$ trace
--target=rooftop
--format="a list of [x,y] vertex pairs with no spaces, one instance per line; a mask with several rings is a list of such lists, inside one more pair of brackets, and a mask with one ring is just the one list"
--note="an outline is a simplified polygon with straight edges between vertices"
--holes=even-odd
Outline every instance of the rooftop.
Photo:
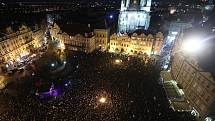
[[178,86],[176,82],[175,84],[175,81],[168,81],[164,82],[164,87],[167,95],[170,100],[178,100],[176,101],[180,100],[184,100],[184,94]]
[[184,112],[185,111],[189,111],[187,112],[192,111],[192,109],[188,102],[186,101],[172,101],[171,104],[171,108],[175,111]]
[[169,81],[173,80],[173,79],[170,72],[166,71],[161,71],[161,74],[160,72],[162,79],[163,77],[163,81]]
[[87,25],[76,23],[72,24],[59,24],[59,26],[62,31],[63,32],[64,32],[71,36],[76,36],[74,35],[80,34],[84,36],[86,34],[84,33],[89,33],[93,32],[93,29]]

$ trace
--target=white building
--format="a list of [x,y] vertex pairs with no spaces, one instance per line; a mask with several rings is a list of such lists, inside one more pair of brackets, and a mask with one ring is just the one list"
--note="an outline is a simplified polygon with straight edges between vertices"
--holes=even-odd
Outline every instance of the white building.
[[128,32],[132,32],[136,30],[137,29],[143,29],[147,30],[149,26],[150,22],[150,16],[151,0],[122,0],[121,5],[121,10],[119,15],[118,28],[118,32],[123,33]]

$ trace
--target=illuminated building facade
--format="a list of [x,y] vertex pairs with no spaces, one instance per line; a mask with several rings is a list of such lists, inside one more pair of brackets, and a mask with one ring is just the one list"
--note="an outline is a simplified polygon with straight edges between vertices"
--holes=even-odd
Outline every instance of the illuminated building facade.
[[[109,37],[109,29],[102,29],[86,30],[85,32],[81,32],[77,34],[75,34],[69,31],[67,32],[66,33],[63,27],[61,28],[55,23],[53,27],[50,30],[51,35],[52,39],[56,39],[60,41],[62,43],[64,43],[67,50],[75,51],[79,51],[87,53],[89,53],[95,50],[95,49],[99,49],[102,51],[104,51],[108,49]],[[82,28],[83,30],[85,29],[83,28]]]
[[61,33],[61,30],[59,26],[55,23],[52,28],[51,26],[51,29],[49,29],[52,40],[58,39],[56,40],[58,40],[62,43],[64,43],[64,39],[62,35],[62,34],[66,34],[65,33]]
[[44,35],[44,31],[39,30],[38,28],[32,31],[31,29],[23,25],[19,28],[19,30],[15,32],[14,33],[10,26],[8,29],[11,30],[1,38],[0,39],[0,58],[1,68],[5,68],[5,67],[9,70],[16,68],[16,66],[20,64],[20,62],[24,62],[27,56],[31,54],[32,50],[38,47],[42,38],[40,38]]
[[176,41],[175,45],[173,49],[173,57],[171,65],[171,74],[174,79],[179,84],[180,84],[185,94],[185,99],[187,99],[193,108],[192,114],[196,116],[198,120],[203,120],[206,118],[210,118],[211,112],[212,111],[214,111],[215,101],[215,81],[211,73],[204,70],[199,66],[197,58],[194,56],[187,55],[186,53],[177,51],[180,50],[183,42],[183,33],[181,33],[179,37]]
[[152,34],[146,35],[142,33],[143,34],[138,35],[135,33],[132,34],[131,37],[126,34],[121,35],[113,34],[110,38],[110,52],[122,52],[131,55],[139,54],[143,54],[145,53],[149,55],[154,54],[159,55],[162,47],[163,42],[163,38],[164,38],[162,33],[160,32],[158,32],[154,37]]
[[122,0],[121,4],[121,8],[119,16],[118,27],[118,31],[119,33],[123,33],[130,32],[128,33],[135,31],[137,29],[143,29],[147,30],[149,26],[150,22],[150,16],[151,0]]
[[95,36],[96,48],[102,50],[100,51],[104,51],[107,50],[109,45],[108,46],[109,42],[109,38],[110,30],[108,29],[96,29],[94,30]]
[[78,51],[84,52],[86,53],[90,53],[95,50],[95,39],[93,35],[91,34],[93,33],[86,33],[84,36],[80,34],[78,34],[74,36],[68,36],[70,37],[65,39],[65,43],[64,43],[66,47],[67,50]]
[[46,30],[37,28],[33,31],[32,36],[34,39],[35,40],[33,46],[35,47],[33,48],[38,48],[42,46],[44,45],[42,44],[45,44],[44,38],[45,34],[45,31]]

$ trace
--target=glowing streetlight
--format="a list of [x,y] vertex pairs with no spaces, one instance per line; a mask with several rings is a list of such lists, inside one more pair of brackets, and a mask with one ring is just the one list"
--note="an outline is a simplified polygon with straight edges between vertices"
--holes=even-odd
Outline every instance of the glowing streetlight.
[[110,17],[111,20],[113,17],[113,15],[108,16]]
[[64,61],[63,63],[66,64],[68,62]]
[[171,8],[170,13],[170,14],[174,14],[176,11],[176,9],[175,8]]
[[50,65],[53,67],[56,65],[53,63]]
[[118,59],[116,59],[115,62],[116,63],[118,64],[122,62],[122,60]]
[[106,98],[102,97],[99,99],[100,104],[101,103],[105,103],[106,102]]

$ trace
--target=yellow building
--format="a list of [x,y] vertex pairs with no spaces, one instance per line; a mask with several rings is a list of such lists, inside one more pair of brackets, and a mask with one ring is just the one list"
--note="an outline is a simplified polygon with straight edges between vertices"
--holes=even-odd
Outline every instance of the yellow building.
[[214,108],[215,100],[215,81],[211,73],[204,70],[199,66],[198,61],[195,55],[189,55],[182,51],[179,51],[182,46],[183,42],[183,33],[182,33],[176,42],[176,44],[173,49],[173,57],[171,65],[171,71],[172,77],[176,80],[178,84],[180,84],[185,94],[185,97],[190,103],[193,108],[192,114],[196,115],[198,120],[203,120],[210,114],[211,108]]
[[[2,66],[10,67],[10,69],[13,69],[15,65],[16,62],[22,62],[24,57],[28,56],[33,48],[38,46],[38,39],[41,38],[37,36],[37,34],[42,32],[43,31],[38,32],[37,30],[33,31],[29,28],[25,27],[27,26],[22,25],[19,29],[18,31],[14,32],[11,29],[10,33],[4,34],[6,35],[1,38],[0,39],[0,61]],[[38,33],[33,33],[36,32]],[[41,34],[40,35],[41,37]]]
[[38,29],[40,28],[36,29],[33,31],[33,32],[32,36],[34,40],[33,42],[35,42],[33,44],[35,49],[36,48],[41,47],[45,36],[45,30],[43,29]]
[[149,55],[151,54],[155,54],[159,55],[160,54],[160,50],[162,46],[163,40],[163,34],[160,32],[158,32],[154,37],[152,34],[146,35],[142,33],[143,34],[138,35],[135,33],[132,34],[131,37],[126,34],[121,35],[113,34],[110,38],[110,52],[121,52],[132,55],[135,54],[143,54],[145,53]]
[[[79,30],[75,30],[75,32],[72,32],[73,27],[72,25],[69,25],[65,27],[60,27],[55,23],[53,27],[50,30],[51,35],[52,39],[56,39],[60,41],[62,43],[64,43],[67,50],[77,51],[81,51],[87,53],[89,53],[95,50],[95,49],[99,49],[102,51],[104,51],[108,49],[109,37],[109,29],[95,29],[93,30],[90,28],[89,27],[85,28],[84,27]],[[75,27],[73,28],[75,28],[79,27],[74,25]],[[80,27],[81,27],[83,25],[80,25]],[[77,33],[78,32],[80,33]],[[75,33],[77,34],[74,34]]]
[[109,36],[110,30],[108,29],[94,29],[95,38],[96,48],[101,50],[102,51],[108,50],[108,45],[109,47],[108,43],[109,45]]
[[84,52],[86,53],[90,53],[95,50],[95,36],[94,38],[93,33],[85,33],[85,35],[77,34],[74,36],[69,36],[68,34],[66,38],[65,36],[65,41],[64,43],[66,47],[67,50],[78,51]]

